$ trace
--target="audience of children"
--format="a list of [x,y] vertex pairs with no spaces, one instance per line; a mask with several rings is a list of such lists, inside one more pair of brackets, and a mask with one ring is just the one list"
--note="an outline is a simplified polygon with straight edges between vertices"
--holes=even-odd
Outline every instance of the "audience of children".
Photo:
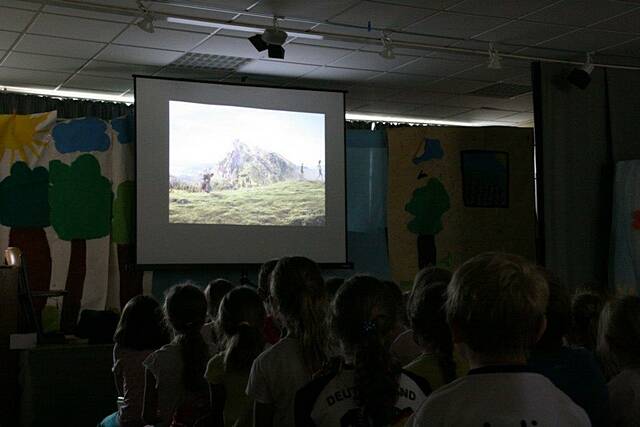
[[[466,262],[454,273],[431,267],[418,272],[406,304],[398,285],[364,275],[324,282],[317,264],[304,257],[287,257],[262,265],[257,290],[221,280],[213,281],[204,292],[192,284],[176,285],[167,292],[163,312],[153,298],[140,296],[131,300],[124,309],[114,339],[114,373],[119,394],[125,398],[118,412],[102,420],[101,427],[134,426],[335,426],[437,425],[442,426],[638,426],[640,418],[640,298],[627,296],[609,302],[600,316],[604,298],[592,293],[580,293],[571,304],[568,291],[545,272],[518,256],[487,252]],[[607,385],[594,356],[597,342],[598,357],[614,362],[615,373]]]
[[390,352],[389,347],[400,313],[393,289],[375,278],[367,276],[355,276],[344,283],[337,293],[329,311],[329,322],[331,330],[341,347],[341,357],[327,372],[313,380],[298,391],[295,402],[296,426],[379,426],[398,425],[416,410],[431,391],[429,384],[426,380],[403,370]]

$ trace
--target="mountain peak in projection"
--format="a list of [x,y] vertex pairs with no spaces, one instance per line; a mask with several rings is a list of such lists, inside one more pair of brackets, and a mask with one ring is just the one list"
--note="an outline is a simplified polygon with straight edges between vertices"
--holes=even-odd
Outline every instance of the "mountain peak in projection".
[[226,188],[236,188],[260,186],[287,180],[302,179],[297,166],[282,156],[274,152],[268,152],[256,147],[250,146],[236,139],[233,144],[233,149],[218,163],[216,176],[224,182]]

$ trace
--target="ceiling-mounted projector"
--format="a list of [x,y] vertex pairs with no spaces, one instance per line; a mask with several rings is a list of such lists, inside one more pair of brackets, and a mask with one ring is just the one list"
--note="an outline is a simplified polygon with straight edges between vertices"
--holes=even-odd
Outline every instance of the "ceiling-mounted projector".
[[286,32],[278,28],[277,23],[277,18],[274,16],[274,23],[273,27],[264,30],[263,34],[259,34],[249,37],[249,40],[256,49],[256,50],[260,51],[268,50],[268,54],[269,58],[284,59],[284,49],[282,46],[286,41],[288,36]]

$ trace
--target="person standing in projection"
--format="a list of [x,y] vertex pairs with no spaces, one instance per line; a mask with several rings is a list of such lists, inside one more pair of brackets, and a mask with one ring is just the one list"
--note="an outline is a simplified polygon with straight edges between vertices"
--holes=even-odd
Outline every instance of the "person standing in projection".
[[318,179],[321,180],[323,179],[322,164],[321,160],[319,160],[318,163]]
[[300,173],[302,176],[303,179],[304,177],[304,163],[301,163],[300,172]]

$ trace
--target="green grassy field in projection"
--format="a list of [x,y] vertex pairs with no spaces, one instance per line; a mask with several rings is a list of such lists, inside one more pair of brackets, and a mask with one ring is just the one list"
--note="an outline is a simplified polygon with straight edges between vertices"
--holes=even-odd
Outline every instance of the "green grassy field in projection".
[[256,225],[313,225],[320,226],[325,224],[325,191],[323,182],[311,181],[286,181],[265,186],[235,190],[215,191],[210,193],[200,192],[190,192],[182,190],[171,190],[169,194],[169,223],[176,223]]

